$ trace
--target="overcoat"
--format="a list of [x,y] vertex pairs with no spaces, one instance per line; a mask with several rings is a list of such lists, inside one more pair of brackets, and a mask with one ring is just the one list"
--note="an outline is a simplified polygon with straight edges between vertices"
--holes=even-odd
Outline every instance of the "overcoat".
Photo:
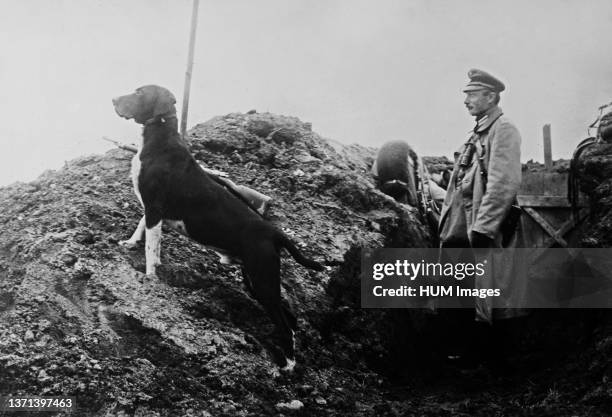
[[[439,231],[450,216],[457,215],[451,211],[453,188],[460,187],[467,227],[468,237],[474,231],[484,234],[493,240],[496,249],[486,252],[489,273],[475,281],[476,288],[499,288],[502,293],[501,297],[476,298],[476,320],[492,322],[493,318],[507,318],[524,314],[524,311],[510,307],[521,305],[519,300],[524,299],[527,281],[526,272],[515,258],[516,252],[513,248],[522,247],[522,234],[520,226],[508,246],[501,250],[502,235],[501,226],[517,196],[521,181],[520,147],[521,137],[515,125],[503,115],[501,108],[495,106],[486,115],[486,119],[469,134],[468,138],[473,138],[476,147],[476,151],[460,182],[456,181],[459,174],[459,157],[467,145],[463,144],[455,154],[455,162],[444,203],[441,212]],[[482,173],[484,168],[486,178]],[[481,256],[483,251],[477,251]]]

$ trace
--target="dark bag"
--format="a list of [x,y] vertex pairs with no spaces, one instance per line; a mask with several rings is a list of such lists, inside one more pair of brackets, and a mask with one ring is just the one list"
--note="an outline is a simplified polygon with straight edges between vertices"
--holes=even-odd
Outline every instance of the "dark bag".
[[501,225],[500,229],[502,234],[502,246],[507,247],[515,233],[518,227],[521,218],[522,210],[518,204],[513,204]]

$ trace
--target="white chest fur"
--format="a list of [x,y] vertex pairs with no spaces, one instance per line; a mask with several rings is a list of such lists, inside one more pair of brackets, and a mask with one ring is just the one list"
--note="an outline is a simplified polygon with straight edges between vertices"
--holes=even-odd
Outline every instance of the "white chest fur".
[[141,165],[140,156],[141,150],[139,149],[136,154],[132,159],[131,164],[131,168],[130,173],[132,181],[135,194],[141,205],[144,207],[143,201],[138,187],[140,170],[141,170]]

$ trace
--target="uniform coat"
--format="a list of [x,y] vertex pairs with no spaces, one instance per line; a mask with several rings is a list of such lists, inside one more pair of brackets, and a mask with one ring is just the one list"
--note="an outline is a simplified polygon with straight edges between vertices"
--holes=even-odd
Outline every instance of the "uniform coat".
[[[502,235],[500,229],[501,225],[515,200],[521,181],[520,145],[521,139],[519,132],[512,122],[504,116],[500,108],[496,106],[487,112],[488,119],[469,134],[476,136],[476,152],[460,183],[468,235],[473,231],[481,233],[494,240],[494,247],[501,248]],[[496,308],[494,318],[508,318],[521,313],[517,310],[507,308],[518,303],[517,297],[523,297],[526,285],[525,275],[516,269],[513,260],[514,250],[506,249],[502,251],[488,251],[486,256],[490,258],[491,274],[487,274],[485,279],[476,279],[476,288],[500,288],[504,295],[502,305],[492,304],[500,301],[493,298],[476,299],[476,320],[491,322],[494,316],[492,308]],[[455,162],[441,213],[439,231],[451,216],[458,215],[451,210],[452,196],[459,170],[459,157],[467,145],[463,144],[455,154]],[[509,246],[514,247],[521,246],[522,234],[518,229]],[[479,156],[488,175],[486,185],[477,159]]]

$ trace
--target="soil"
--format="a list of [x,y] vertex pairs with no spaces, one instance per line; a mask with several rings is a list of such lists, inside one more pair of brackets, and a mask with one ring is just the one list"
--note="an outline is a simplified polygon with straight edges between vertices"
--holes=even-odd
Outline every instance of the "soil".
[[[251,187],[274,199],[267,218],[288,234],[307,255],[325,264],[325,272],[307,270],[285,255],[282,264],[283,296],[298,317],[296,372],[277,375],[266,346],[272,324],[257,303],[246,293],[239,267],[219,264],[217,256],[184,237],[164,228],[161,266],[156,279],[144,276],[144,247],[129,250],[117,244],[130,236],[142,214],[128,175],[132,153],[121,149],[78,158],[30,183],[16,183],[0,190],[0,395],[76,396],[78,416],[253,416],[274,415],[325,416],[606,416],[612,409],[611,360],[612,322],[607,311],[544,311],[531,315],[516,355],[514,373],[500,374],[482,366],[466,372],[432,354],[436,349],[428,335],[439,330],[433,317],[421,311],[360,309],[360,250],[371,247],[425,247],[431,245],[430,235],[416,208],[402,205],[377,190],[369,172],[376,149],[342,145],[312,132],[311,125],[293,117],[249,112],[219,116],[194,127],[187,136],[193,154],[208,167],[226,172],[234,182]],[[579,168],[595,212],[585,229],[584,246],[612,247],[612,150],[605,144],[585,152]],[[449,164],[444,158],[424,158],[435,171]]]

